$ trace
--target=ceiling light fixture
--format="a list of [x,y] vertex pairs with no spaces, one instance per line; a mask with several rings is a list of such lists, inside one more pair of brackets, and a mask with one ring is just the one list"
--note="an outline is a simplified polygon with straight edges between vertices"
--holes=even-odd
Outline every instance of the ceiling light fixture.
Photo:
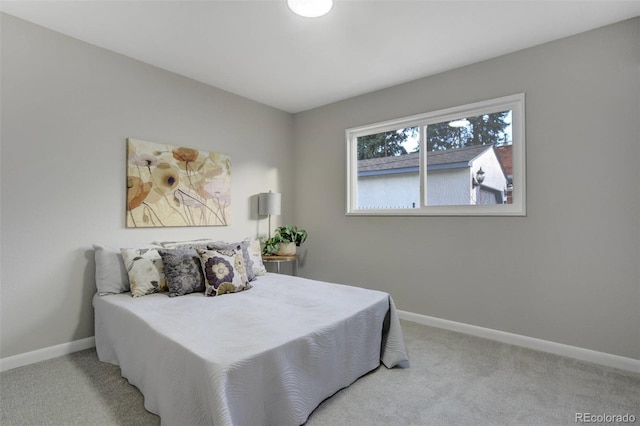
[[452,127],[458,128],[462,127],[466,127],[470,125],[470,123],[466,118],[462,118],[454,121],[449,122],[449,126]]
[[333,0],[287,0],[288,7],[295,13],[301,16],[314,18],[322,16],[328,13],[333,8]]

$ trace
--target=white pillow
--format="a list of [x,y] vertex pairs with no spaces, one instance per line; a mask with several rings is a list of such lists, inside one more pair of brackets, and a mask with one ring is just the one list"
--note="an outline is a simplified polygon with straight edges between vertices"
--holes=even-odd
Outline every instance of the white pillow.
[[249,244],[248,249],[249,256],[252,262],[253,271],[255,276],[259,276],[266,275],[267,271],[262,261],[262,249],[259,241],[256,239],[251,240],[247,239]]
[[195,239],[197,240],[173,241],[164,241],[155,243],[160,245],[164,248],[175,249],[173,248],[184,249],[207,249],[207,245],[216,242],[211,239]]
[[167,291],[168,288],[161,256],[156,248],[142,248],[126,249],[122,248],[121,251],[125,266],[128,273],[132,297],[138,297],[157,292]]
[[[96,271],[95,275],[97,292],[101,296],[109,294],[116,294],[130,291],[130,284],[129,277],[121,252],[121,248],[112,247],[99,244],[93,244],[96,267]],[[159,248],[157,245],[142,245],[136,248]]]

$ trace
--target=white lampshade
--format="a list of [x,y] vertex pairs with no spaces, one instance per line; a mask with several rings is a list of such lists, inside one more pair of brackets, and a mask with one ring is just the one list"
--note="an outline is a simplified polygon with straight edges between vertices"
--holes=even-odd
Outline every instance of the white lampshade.
[[281,215],[281,193],[276,193],[270,192],[268,193],[260,193],[258,201],[258,211],[259,215]]
[[319,17],[324,15],[328,13],[332,8],[333,4],[333,0],[287,0],[288,5],[291,10],[295,13],[301,16],[306,17]]

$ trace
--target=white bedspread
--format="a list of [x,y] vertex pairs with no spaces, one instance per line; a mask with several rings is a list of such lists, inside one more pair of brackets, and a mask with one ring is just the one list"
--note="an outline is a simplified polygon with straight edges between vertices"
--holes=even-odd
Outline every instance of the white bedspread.
[[162,425],[226,425],[247,426],[270,425],[301,425],[322,401],[378,366],[381,360],[388,368],[398,365],[408,367],[408,357],[395,307],[391,298],[387,293],[275,274],[268,274],[251,283],[253,288],[245,292],[205,298],[203,293],[171,298],[162,293],[132,299],[129,293],[94,297],[96,345],[99,359],[121,366],[122,375],[144,393],[146,409],[161,416]]

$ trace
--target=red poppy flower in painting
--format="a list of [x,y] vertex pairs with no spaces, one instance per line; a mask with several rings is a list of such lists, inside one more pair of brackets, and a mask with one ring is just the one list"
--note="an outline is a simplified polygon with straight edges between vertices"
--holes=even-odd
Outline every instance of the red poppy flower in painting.
[[152,186],[152,182],[143,182],[141,178],[135,177],[128,177],[127,182],[127,206],[128,210],[132,210],[141,205],[151,190]]
[[178,147],[172,151],[174,158],[179,161],[189,162],[193,162],[197,160],[199,152],[194,149],[182,147]]

